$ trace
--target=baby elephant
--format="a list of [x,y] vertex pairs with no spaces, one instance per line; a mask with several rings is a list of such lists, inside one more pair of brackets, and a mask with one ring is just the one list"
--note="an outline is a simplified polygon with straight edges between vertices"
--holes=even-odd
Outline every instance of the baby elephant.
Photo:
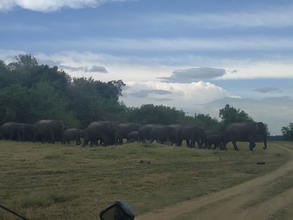
[[65,130],[64,134],[63,132],[62,144],[66,144],[66,141],[69,145],[71,140],[72,141],[76,140],[76,145],[80,145],[81,143],[80,137],[84,138],[84,131],[80,129],[74,128],[72,128],[70,129]]

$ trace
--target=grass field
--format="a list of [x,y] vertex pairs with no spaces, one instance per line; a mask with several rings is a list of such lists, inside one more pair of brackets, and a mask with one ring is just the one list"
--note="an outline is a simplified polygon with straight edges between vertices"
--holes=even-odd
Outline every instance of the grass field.
[[[97,219],[101,210],[116,200],[123,200],[130,206],[136,215],[158,208],[221,190],[268,173],[290,160],[291,156],[281,149],[268,146],[267,150],[262,150],[262,144],[258,143],[253,153],[248,150],[248,143],[238,143],[240,151],[234,151],[232,145],[227,145],[228,150],[224,151],[217,150],[191,149],[187,147],[164,146],[157,144],[127,144],[119,146],[84,148],[73,145],[31,143],[7,141],[1,140],[0,145],[0,204],[5,206],[30,219]],[[0,219],[17,219],[16,217],[0,208]],[[257,161],[265,161],[265,165],[257,165]]]

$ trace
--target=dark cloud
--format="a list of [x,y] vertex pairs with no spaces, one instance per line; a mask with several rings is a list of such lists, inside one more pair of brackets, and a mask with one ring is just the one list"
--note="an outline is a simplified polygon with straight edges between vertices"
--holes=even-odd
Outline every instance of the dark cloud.
[[278,88],[274,87],[264,87],[262,88],[256,89],[253,91],[264,93],[280,93],[283,91]]
[[40,64],[47,65],[51,67],[52,66],[58,66],[56,67],[61,68],[61,61],[47,60],[38,60],[39,65]]
[[184,70],[180,70],[174,71],[170,77],[158,77],[164,82],[170,82],[187,83],[196,81],[212,79],[218,77],[225,75],[226,71],[224,69],[220,69],[208,67],[204,67],[200,68],[193,68]]
[[172,94],[172,93],[166,90],[142,90],[137,92],[131,93],[128,94],[134,97],[140,98],[144,98],[148,96],[149,94],[153,94],[162,95]]
[[95,72],[104,73],[108,73],[108,72],[105,68],[105,67],[93,65],[91,69],[86,68],[88,67],[85,68],[85,72]]
[[75,67],[63,65],[61,65],[57,62],[51,62],[47,64],[55,64],[51,66],[58,66],[58,68],[63,69],[69,70],[72,71],[78,71],[91,72],[108,73],[108,72],[105,67],[93,65],[90,69],[87,67]]
[[63,65],[59,65],[58,67],[62,69],[64,69],[72,71],[84,71],[86,67],[74,67]]
[[164,102],[171,101],[174,99],[166,98],[161,98],[159,99],[152,99],[156,102]]

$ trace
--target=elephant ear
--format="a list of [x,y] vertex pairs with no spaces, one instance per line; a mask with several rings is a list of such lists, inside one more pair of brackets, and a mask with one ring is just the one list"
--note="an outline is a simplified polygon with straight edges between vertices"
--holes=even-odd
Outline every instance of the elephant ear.
[[260,123],[256,123],[256,129],[258,133],[259,131],[259,125],[258,124]]

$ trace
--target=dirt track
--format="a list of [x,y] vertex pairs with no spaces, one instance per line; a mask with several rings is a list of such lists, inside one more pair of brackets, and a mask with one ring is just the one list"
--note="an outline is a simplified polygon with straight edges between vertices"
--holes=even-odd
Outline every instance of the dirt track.
[[[164,208],[164,209],[155,211],[135,218],[137,220],[148,220],[153,219],[162,220],[181,219],[179,220],[188,219],[213,220],[217,219],[222,220],[245,220],[249,219],[251,220],[255,219],[259,220],[272,218],[272,215],[276,213],[281,214],[285,209],[286,216],[281,218],[279,217],[273,219],[293,219],[293,187],[282,193],[269,198],[262,202],[260,202],[255,205],[250,205],[262,198],[262,193],[275,182],[278,178],[282,177],[286,178],[289,173],[293,171],[293,159],[290,161],[278,169],[269,174],[222,191],[198,198],[177,204],[174,206]],[[275,145],[271,145],[271,147],[279,147],[285,149],[293,155],[293,148],[289,145],[285,145],[286,148]]]

